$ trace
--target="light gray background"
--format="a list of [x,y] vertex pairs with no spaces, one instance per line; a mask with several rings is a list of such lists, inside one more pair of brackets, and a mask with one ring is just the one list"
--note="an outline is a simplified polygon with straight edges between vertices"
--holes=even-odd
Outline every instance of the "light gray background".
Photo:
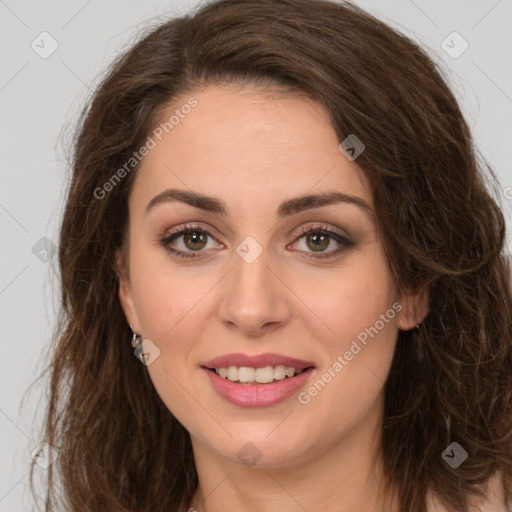
[[[39,381],[21,404],[24,393],[42,368],[42,358],[48,343],[58,304],[57,280],[50,279],[52,267],[56,267],[55,253],[49,253],[49,261],[44,262],[44,236],[56,243],[64,198],[63,189],[68,171],[63,150],[83,106],[108,64],[144,28],[163,18],[182,13],[197,5],[197,1],[74,0],[70,1],[0,0],[0,106],[2,114],[0,120],[0,215],[1,237],[0,296],[1,327],[0,388],[0,512],[34,510],[34,504],[28,490],[28,472],[31,453],[41,442],[33,418],[40,418],[46,404],[43,383]],[[390,1],[356,0],[357,4],[411,36],[429,50],[445,70],[462,105],[479,147],[501,178],[503,208],[510,226],[512,196],[512,174],[509,166],[512,161],[512,87],[511,54],[512,0],[394,0]],[[469,48],[456,59],[448,55],[440,44],[455,30],[469,43]],[[58,42],[58,49],[45,60],[31,48],[32,41],[48,50],[51,40],[38,37],[45,30]],[[459,50],[460,42],[447,43]]]

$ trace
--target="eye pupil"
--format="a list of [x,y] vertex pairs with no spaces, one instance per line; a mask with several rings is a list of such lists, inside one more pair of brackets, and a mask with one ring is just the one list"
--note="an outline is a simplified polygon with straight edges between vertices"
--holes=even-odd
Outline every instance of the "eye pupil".
[[324,249],[329,246],[328,245],[329,240],[329,236],[320,233],[317,233],[310,235],[307,237],[308,243],[314,239],[312,248],[315,250],[320,249]]

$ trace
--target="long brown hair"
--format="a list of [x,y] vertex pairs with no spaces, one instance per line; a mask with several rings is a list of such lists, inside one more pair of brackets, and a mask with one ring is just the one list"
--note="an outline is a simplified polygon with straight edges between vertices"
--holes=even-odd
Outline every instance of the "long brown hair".
[[[429,313],[418,330],[399,332],[394,360],[385,388],[385,407],[381,442],[388,487],[396,492],[403,512],[426,512],[426,490],[432,490],[449,509],[465,512],[471,497],[481,494],[490,476],[500,473],[509,504],[511,499],[512,461],[512,356],[510,276],[504,251],[504,218],[490,188],[498,183],[495,174],[476,150],[467,123],[439,68],[419,45],[352,4],[317,0],[218,0],[199,7],[195,13],[166,21],[144,36],[112,65],[83,114],[74,143],[73,169],[60,234],[61,312],[51,350],[49,399],[44,437],[60,456],[48,470],[46,510],[54,510],[60,500],[67,511],[185,511],[198,484],[189,434],[158,397],[146,370],[130,351],[131,332],[117,298],[118,282],[114,255],[124,242],[128,218],[127,202],[137,165],[99,199],[97,191],[141,148],[163,112],[178,96],[210,84],[250,84],[263,87],[277,86],[311,96],[327,109],[340,142],[353,133],[367,146],[357,161],[370,180],[382,239],[392,273],[399,289],[429,290]],[[454,441],[467,451],[468,459],[455,470],[444,461],[441,453]]]

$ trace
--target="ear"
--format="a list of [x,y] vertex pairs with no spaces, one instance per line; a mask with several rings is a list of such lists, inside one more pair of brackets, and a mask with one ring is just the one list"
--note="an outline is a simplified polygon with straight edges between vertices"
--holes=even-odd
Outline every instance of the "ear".
[[397,315],[397,326],[399,329],[404,331],[412,329],[423,321],[429,310],[429,296],[428,289],[413,293],[411,292],[405,292],[400,295],[399,302],[402,308]]
[[125,315],[127,321],[134,333],[141,333],[140,326],[136,310],[133,296],[133,292],[128,273],[119,250],[115,253],[115,269],[119,280],[118,297],[121,307]]

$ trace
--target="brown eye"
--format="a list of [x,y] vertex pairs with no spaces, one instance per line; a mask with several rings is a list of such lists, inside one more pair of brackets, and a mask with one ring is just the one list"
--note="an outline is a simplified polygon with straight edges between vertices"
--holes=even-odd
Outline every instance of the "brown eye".
[[180,235],[183,236],[183,241],[186,247],[191,250],[198,250],[203,249],[206,244],[206,235],[204,232],[194,231],[190,231]]
[[[326,226],[316,226],[307,228],[302,231],[294,244],[299,246],[299,250],[305,258],[320,260],[334,257],[355,244],[348,237],[344,236],[340,233],[333,231]],[[332,243],[337,244],[339,247],[333,250],[327,251]],[[302,245],[306,247],[303,251],[300,247],[302,239],[304,239]]]
[[326,249],[329,245],[329,241],[330,237],[322,233],[314,233],[316,234],[307,235],[306,240],[309,247],[316,251],[322,251]]
[[210,239],[214,240],[213,236],[199,226],[191,225],[186,225],[182,229],[173,232],[160,239],[160,242],[164,248],[175,256],[182,259],[189,259],[200,258],[208,256],[207,246]]

